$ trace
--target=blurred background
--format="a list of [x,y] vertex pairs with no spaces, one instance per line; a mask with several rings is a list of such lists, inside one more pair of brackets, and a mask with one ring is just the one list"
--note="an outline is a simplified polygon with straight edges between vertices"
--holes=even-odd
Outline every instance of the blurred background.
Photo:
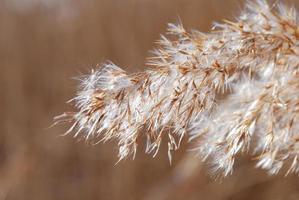
[[[236,166],[234,175],[222,180],[215,180],[209,173],[208,166],[203,165],[191,152],[185,152],[189,149],[185,143],[180,151],[174,153],[173,166],[169,165],[165,148],[153,159],[139,150],[134,161],[129,159],[116,165],[118,148],[112,141],[94,146],[82,141],[78,141],[70,136],[62,137],[68,126],[59,126],[48,128],[53,122],[53,117],[74,108],[65,103],[75,95],[77,83],[72,77],[87,73],[98,64],[108,59],[131,72],[143,71],[144,63],[160,34],[165,32],[168,22],[176,22],[179,15],[186,29],[197,29],[205,32],[209,30],[213,21],[220,21],[225,18],[235,19],[245,2],[236,0],[60,0],[0,0],[0,153],[0,199],[44,200],[111,199],[147,200],[156,199],[272,199],[299,199],[299,176],[289,176],[284,179],[283,174],[272,178],[260,170],[254,169],[252,161],[240,158]],[[288,3],[299,6],[298,0],[289,0]]]

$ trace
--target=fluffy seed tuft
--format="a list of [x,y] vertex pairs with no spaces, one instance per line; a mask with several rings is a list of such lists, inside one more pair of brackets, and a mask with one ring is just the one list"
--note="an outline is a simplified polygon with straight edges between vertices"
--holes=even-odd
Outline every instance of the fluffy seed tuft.
[[69,132],[75,131],[75,136],[81,135],[87,139],[99,137],[101,141],[117,139],[119,147],[119,160],[135,155],[140,138],[146,137],[146,153],[150,153],[154,156],[158,153],[162,140],[168,141],[169,157],[170,161],[172,151],[177,150],[184,136],[194,141],[198,145],[195,149],[204,160],[208,159],[213,165],[216,171],[221,171],[224,176],[231,174],[236,157],[241,153],[253,153],[257,162],[256,166],[264,169],[273,174],[278,173],[286,165],[288,169],[286,173],[299,173],[298,158],[299,152],[299,31],[297,11],[280,4],[275,9],[262,0],[254,2],[249,2],[245,10],[236,22],[226,21],[222,24],[216,23],[212,32],[208,33],[194,32],[188,33],[181,24],[169,24],[168,32],[172,39],[162,36],[158,47],[154,50],[154,54],[148,61],[147,65],[148,69],[141,73],[129,74],[111,63],[104,64],[101,68],[82,78],[80,88],[77,95],[73,100],[78,112],[65,114],[57,118],[58,121],[70,121],[74,123]]

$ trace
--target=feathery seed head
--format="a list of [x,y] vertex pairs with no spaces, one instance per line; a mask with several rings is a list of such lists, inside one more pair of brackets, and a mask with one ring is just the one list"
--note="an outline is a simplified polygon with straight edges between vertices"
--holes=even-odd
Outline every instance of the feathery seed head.
[[281,4],[276,8],[269,6],[265,1],[259,0],[255,2],[248,2],[246,10],[236,22],[227,21],[223,24],[215,24],[213,31],[209,33],[194,32],[190,33],[185,30],[182,25],[169,24],[168,32],[173,40],[161,35],[158,47],[154,50],[153,55],[148,61],[146,71],[134,74],[128,74],[118,67],[111,63],[104,64],[101,68],[82,78],[78,94],[73,100],[78,111],[74,113],[64,114],[56,120],[61,121],[72,121],[74,124],[68,132],[75,131],[75,136],[81,135],[87,139],[100,137],[103,142],[115,138],[118,142],[120,160],[136,153],[139,139],[142,135],[146,135],[146,153],[152,153],[154,157],[159,150],[162,139],[168,141],[169,157],[171,161],[171,152],[178,149],[184,136],[197,143],[196,150],[203,159],[209,159],[214,166],[216,171],[222,171],[223,175],[227,175],[232,172],[235,159],[240,153],[254,152],[257,159],[257,167],[265,169],[272,174],[276,174],[285,165],[289,166],[287,173],[294,172],[298,174],[299,138],[299,29],[297,13],[294,8],[289,8]]

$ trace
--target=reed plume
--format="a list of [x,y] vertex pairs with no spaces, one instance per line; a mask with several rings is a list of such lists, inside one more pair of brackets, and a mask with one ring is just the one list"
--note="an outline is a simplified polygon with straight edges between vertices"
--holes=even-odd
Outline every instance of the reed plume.
[[87,139],[98,138],[102,141],[117,140],[119,147],[119,161],[131,155],[135,156],[138,144],[145,138],[146,142],[146,153],[150,153],[154,156],[158,153],[162,140],[168,143],[168,155],[171,162],[171,152],[179,148],[181,141],[184,137],[196,144],[195,151],[205,160],[211,163],[215,172],[219,171],[225,176],[231,174],[236,157],[242,153],[247,153],[253,156],[257,161],[256,166],[265,169],[272,174],[276,174],[286,165],[286,173],[299,173],[299,34],[298,17],[295,9],[281,4],[271,6],[263,0],[252,2],[248,2],[245,10],[235,22],[226,20],[222,23],[216,23],[210,33],[204,33],[196,31],[187,32],[181,24],[169,24],[168,28],[167,37],[161,36],[158,46],[153,52],[153,56],[148,59],[145,72],[130,74],[110,62],[103,64],[100,69],[95,70],[89,75],[82,77],[77,96],[73,100],[77,112],[64,114],[56,118],[57,122],[72,122],[73,124],[67,133],[74,132],[75,137],[82,136]]

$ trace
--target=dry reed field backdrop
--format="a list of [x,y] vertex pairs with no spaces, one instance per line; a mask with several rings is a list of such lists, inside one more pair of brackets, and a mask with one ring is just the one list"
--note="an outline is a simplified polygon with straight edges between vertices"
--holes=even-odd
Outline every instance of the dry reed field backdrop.
[[[299,199],[299,177],[292,174],[286,177],[282,173],[275,176],[270,176],[262,170],[254,168],[254,163],[244,157],[240,158],[236,164],[233,174],[223,179],[215,179],[210,172],[209,165],[204,164],[188,150],[186,139],[182,141],[181,150],[174,152],[171,166],[168,162],[166,145],[162,146],[159,154],[153,159],[151,155],[146,155],[141,151],[137,152],[135,160],[129,158],[116,164],[118,151],[117,142],[113,141],[97,145],[69,136],[61,137],[69,126],[62,125],[49,128],[53,123],[53,117],[74,108],[64,103],[75,95],[78,81],[72,78],[88,73],[100,63],[110,60],[130,72],[138,72],[144,70],[144,64],[160,35],[166,32],[168,22],[178,22],[178,16],[187,30],[195,29],[205,32],[209,31],[214,21],[220,22],[224,19],[234,20],[244,5],[244,1],[232,0],[90,0],[85,1],[73,0],[0,0],[0,103],[1,107],[0,124],[0,199],[45,200],[59,199],[63,200],[70,199],[143,199],[147,200],[166,199],[226,199]],[[282,1],[299,9],[299,2],[295,0]]]

